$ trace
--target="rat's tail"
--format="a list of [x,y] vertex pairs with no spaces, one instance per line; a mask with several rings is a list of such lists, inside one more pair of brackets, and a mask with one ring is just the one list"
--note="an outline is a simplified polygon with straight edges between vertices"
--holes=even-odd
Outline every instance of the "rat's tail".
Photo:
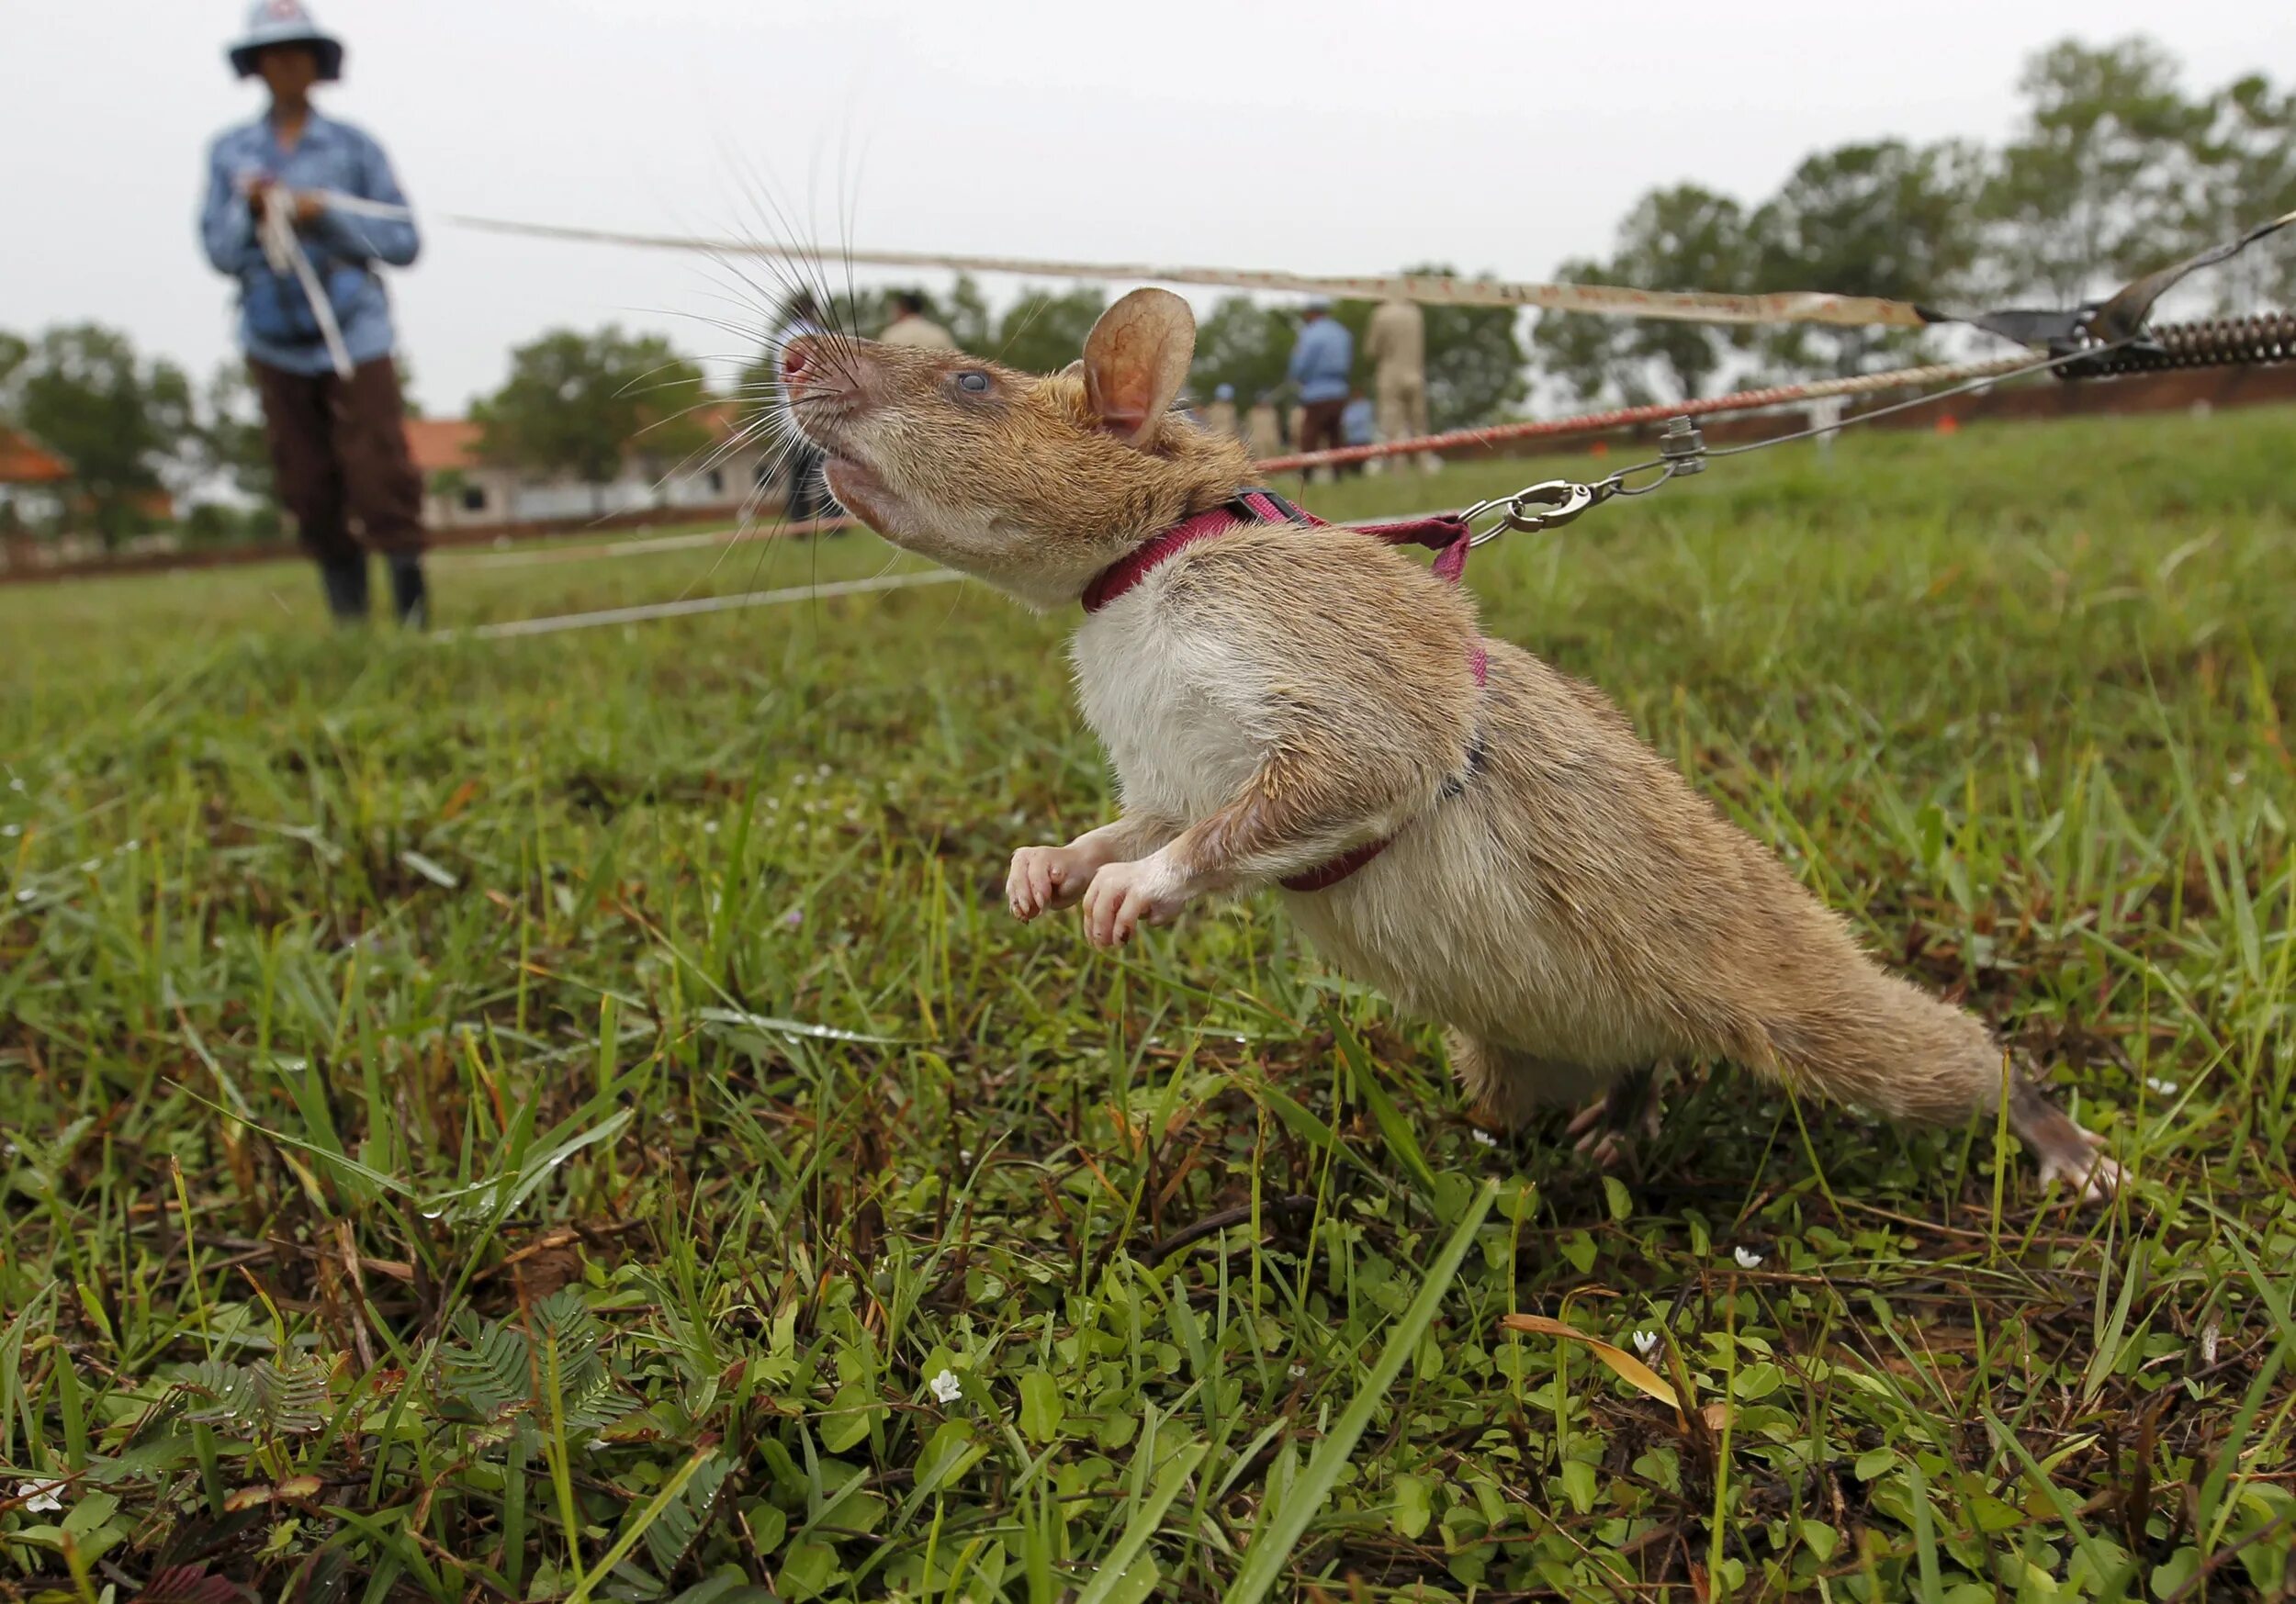
[[1943,1125],[1998,1116],[2007,1075],[2008,1120],[2012,1130],[2039,1157],[2044,1180],[2064,1179],[2081,1184],[2091,1196],[2110,1190],[2118,1172],[2097,1155],[2095,1139],[2014,1067],[1980,1020],[1865,961],[1855,976],[1846,975],[1757,1026],[1757,1045],[1768,1048],[1768,1070],[1798,1089],[1901,1120]]

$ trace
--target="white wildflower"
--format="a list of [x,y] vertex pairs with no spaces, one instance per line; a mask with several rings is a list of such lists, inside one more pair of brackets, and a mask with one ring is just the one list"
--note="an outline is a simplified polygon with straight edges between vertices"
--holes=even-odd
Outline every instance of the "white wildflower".
[[34,889],[27,888],[17,891],[16,895],[16,900],[20,903],[29,903],[35,899],[37,892]]
[[1480,1145],[1494,1148],[1499,1145],[1498,1138],[1491,1132],[1479,1127],[1470,1127],[1470,1135],[1473,1140]]
[[943,1404],[954,1403],[962,1396],[962,1384],[953,1371],[944,1368],[932,1378],[929,1384],[930,1390],[936,1400]]
[[1296,1380],[1304,1379],[1307,1374],[1306,1367],[1302,1364],[1295,1363],[1289,1366],[1289,1374],[1291,1379]]
[[21,836],[21,825],[14,824],[10,824],[5,826],[0,826],[0,836],[12,838]]
[[1655,1330],[1646,1330],[1637,1329],[1632,1335],[1633,1345],[1639,1354],[1647,1360],[1656,1356],[1660,1344],[1660,1334]]
[[1739,1245],[1734,1251],[1734,1257],[1740,1269],[1752,1270],[1762,1263],[1764,1255]]
[[25,1512],[30,1514],[59,1511],[63,1508],[62,1495],[66,1488],[62,1481],[27,1481],[17,1484],[16,1497],[27,1500],[23,1506]]
[[709,835],[715,835],[719,829],[719,823],[715,820],[704,821],[703,827],[703,833]]
[[17,792],[24,792],[27,788],[24,780],[20,778],[11,778],[9,784],[11,790]]
[[2155,1093],[2165,1096],[2176,1094],[2179,1088],[2179,1082],[2156,1077],[2147,1076],[2144,1081],[2144,1084]]

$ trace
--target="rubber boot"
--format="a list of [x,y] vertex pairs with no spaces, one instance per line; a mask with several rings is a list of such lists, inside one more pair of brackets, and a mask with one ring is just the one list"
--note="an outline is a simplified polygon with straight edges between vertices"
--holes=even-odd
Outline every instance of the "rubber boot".
[[366,622],[369,603],[368,566],[364,553],[321,558],[319,566],[330,611],[339,624],[354,625]]
[[388,559],[397,620],[402,627],[416,630],[423,629],[427,623],[427,588],[420,554],[409,552],[389,554]]

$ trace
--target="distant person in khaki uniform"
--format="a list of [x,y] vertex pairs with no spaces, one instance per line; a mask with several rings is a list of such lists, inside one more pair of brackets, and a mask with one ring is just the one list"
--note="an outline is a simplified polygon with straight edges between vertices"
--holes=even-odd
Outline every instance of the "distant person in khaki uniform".
[[[1408,300],[1391,299],[1382,302],[1372,313],[1366,333],[1365,353],[1376,365],[1375,386],[1379,434],[1388,443],[1425,436],[1430,431],[1426,401],[1424,317],[1420,306]],[[1429,452],[1420,458],[1423,466],[1430,470],[1441,466],[1441,458]]]
[[904,291],[894,296],[895,318],[879,337],[881,343],[929,349],[952,351],[957,349],[954,340],[945,329],[927,317],[924,297],[915,292]]
[[1250,408],[1245,421],[1244,439],[1247,449],[1255,461],[1270,459],[1283,454],[1284,444],[1277,409],[1271,400],[1264,398]]
[[1242,438],[1232,384],[1222,383],[1216,387],[1213,399],[1203,410],[1202,422],[1207,431],[1215,434]]

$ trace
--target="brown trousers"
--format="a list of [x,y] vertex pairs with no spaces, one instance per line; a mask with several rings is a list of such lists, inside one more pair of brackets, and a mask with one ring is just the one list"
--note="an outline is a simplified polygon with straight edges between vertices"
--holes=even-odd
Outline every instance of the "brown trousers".
[[1306,404],[1303,408],[1300,436],[1294,449],[1302,454],[1337,448],[1344,443],[1341,420],[1348,401],[1342,398]]
[[321,561],[352,556],[361,551],[421,552],[426,537],[422,520],[422,479],[410,456],[404,427],[403,407],[395,364],[387,356],[358,365],[347,381],[332,371],[314,376],[293,373],[250,359],[249,368],[262,404],[279,499],[295,519],[300,541]]

